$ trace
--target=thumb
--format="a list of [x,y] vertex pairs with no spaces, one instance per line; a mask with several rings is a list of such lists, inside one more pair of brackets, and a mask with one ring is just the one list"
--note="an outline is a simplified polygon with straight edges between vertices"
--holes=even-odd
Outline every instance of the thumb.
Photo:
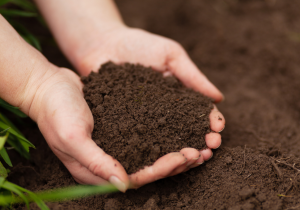
[[173,74],[184,83],[187,87],[191,87],[192,88],[196,91],[198,91],[207,96],[214,99],[216,103],[217,102],[224,100],[224,96],[223,95],[207,78],[197,67],[191,60],[188,56],[187,54],[182,47],[178,44],[177,44],[174,51],[174,48],[171,54],[172,56],[169,58],[168,67],[172,73]]
[[69,143],[63,147],[64,150],[55,148],[54,152],[64,164],[70,172],[76,181],[80,183],[87,184],[102,184],[105,180],[116,186],[120,191],[124,192],[128,189],[129,181],[128,175],[122,165],[115,159],[106,153],[100,148],[96,144],[93,140],[89,138],[79,139],[76,137],[71,136],[68,138],[68,142],[72,142],[74,143]]

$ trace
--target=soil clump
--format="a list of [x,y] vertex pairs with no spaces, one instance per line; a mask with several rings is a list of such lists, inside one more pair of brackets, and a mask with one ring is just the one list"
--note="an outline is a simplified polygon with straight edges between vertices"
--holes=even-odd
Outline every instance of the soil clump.
[[102,65],[97,74],[93,72],[87,77],[82,77],[82,81],[85,85],[83,89],[84,96],[92,112],[94,119],[94,129],[92,134],[92,138],[104,151],[118,160],[129,174],[133,173],[147,165],[152,165],[157,159],[170,152],[177,152],[186,147],[191,147],[200,150],[205,148],[205,134],[210,133],[209,115],[213,107],[211,100],[203,95],[185,87],[174,77],[163,77],[161,73],[157,72],[150,68],[132,64],[116,65],[111,62]]

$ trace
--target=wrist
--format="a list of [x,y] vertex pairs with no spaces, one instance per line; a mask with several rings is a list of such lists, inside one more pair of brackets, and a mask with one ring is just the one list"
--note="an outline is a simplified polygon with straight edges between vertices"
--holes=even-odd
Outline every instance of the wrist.
[[100,43],[105,43],[106,39],[106,34],[118,27],[125,27],[121,16],[113,0],[97,0],[81,1],[67,0],[61,1],[58,5],[56,0],[35,0],[41,12],[46,20],[60,47],[63,52],[69,60],[79,71],[81,74],[79,66],[82,58],[95,44],[95,40]]
[[[82,33],[82,39],[79,39],[72,44],[68,45],[68,50],[65,51],[65,53],[68,58],[73,65],[78,71],[80,75],[85,75],[89,74],[93,70],[98,70],[96,69],[87,69],[86,63],[91,63],[90,58],[91,53],[92,55],[96,51],[100,51],[108,46],[110,42],[116,41],[116,38],[121,31],[128,28],[124,23],[120,22],[116,22],[110,24],[106,26],[101,26],[95,27]],[[98,57],[94,59],[99,59]]]
[[38,100],[39,97],[43,91],[43,87],[47,84],[49,79],[55,75],[57,71],[55,66],[49,62],[49,61],[44,58],[36,58],[37,62],[32,66],[31,65],[32,70],[29,77],[26,82],[25,88],[23,88],[19,94],[20,96],[20,103],[18,106],[22,112],[23,112],[35,121],[37,120],[37,114],[39,111],[38,107],[34,106],[33,107],[34,102]]

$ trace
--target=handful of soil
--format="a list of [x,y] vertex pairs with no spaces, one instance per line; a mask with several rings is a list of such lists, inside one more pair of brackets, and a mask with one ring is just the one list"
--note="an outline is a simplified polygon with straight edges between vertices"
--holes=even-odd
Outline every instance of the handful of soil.
[[92,138],[104,151],[118,160],[129,174],[133,173],[147,165],[151,165],[160,157],[171,152],[176,152],[185,147],[192,147],[200,150],[206,147],[205,140],[205,135],[210,132],[209,115],[213,107],[211,99],[200,94],[186,87],[174,77],[163,77],[161,73],[154,71],[150,68],[132,64],[116,65],[111,61],[101,66],[98,73],[93,72],[87,77],[82,77],[82,81],[85,85],[83,89],[84,96],[92,112],[94,119],[94,130],[92,134]]

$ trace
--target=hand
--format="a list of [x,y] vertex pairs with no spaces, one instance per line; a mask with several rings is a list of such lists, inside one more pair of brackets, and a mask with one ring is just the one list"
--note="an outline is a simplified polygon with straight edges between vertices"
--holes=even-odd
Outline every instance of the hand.
[[[204,76],[190,59],[186,53],[180,45],[172,40],[137,29],[132,29],[125,27],[119,27],[109,31],[106,35],[100,34],[102,42],[95,36],[85,45],[85,49],[81,49],[82,54],[78,53],[79,58],[75,64],[80,72],[84,75],[90,74],[91,69],[95,71],[99,69],[100,65],[110,60],[116,63],[122,63],[126,62],[135,63],[139,63],[146,66],[150,66],[166,75],[173,74],[187,86],[212,98],[217,102],[223,100],[223,96],[217,88]],[[136,188],[146,184],[165,177],[172,176],[185,171],[189,169],[200,165],[211,158],[213,154],[211,150],[219,147],[221,143],[221,137],[218,132],[222,131],[225,124],[225,120],[222,114],[217,109],[215,105],[210,115],[211,130],[216,131],[206,135],[206,142],[208,149],[200,151],[192,148],[185,148],[178,152],[170,153],[159,159],[151,166],[144,169],[130,176],[131,187]]]
[[36,120],[41,131],[51,149],[67,168],[77,182],[84,184],[102,184],[108,181],[115,185],[120,190],[125,192],[129,184],[129,179],[127,173],[119,162],[107,154],[100,148],[96,144],[91,138],[94,123],[91,112],[86,102],[83,97],[82,88],[83,86],[78,76],[73,72],[67,69],[60,69],[53,66],[45,75],[50,75],[46,81],[37,90],[29,112],[29,115]]

